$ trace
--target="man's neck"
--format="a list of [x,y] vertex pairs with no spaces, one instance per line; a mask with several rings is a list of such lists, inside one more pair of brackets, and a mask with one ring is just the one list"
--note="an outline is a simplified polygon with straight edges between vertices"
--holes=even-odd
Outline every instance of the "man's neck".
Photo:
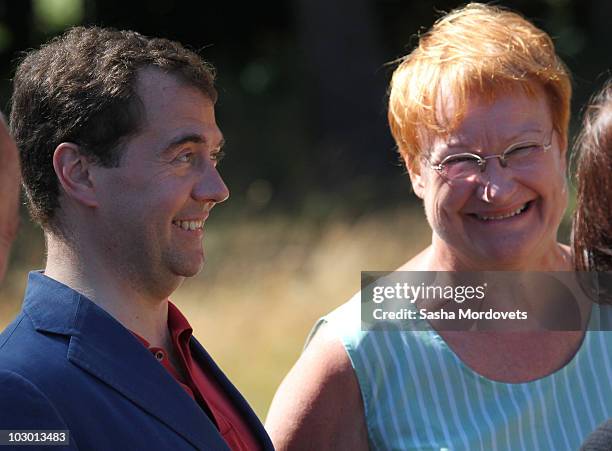
[[166,297],[156,298],[143,294],[136,285],[121,277],[99,258],[92,257],[88,258],[82,250],[76,250],[68,246],[59,239],[52,236],[47,236],[47,260],[44,274],[66,285],[82,294],[107,312],[128,329],[146,339],[151,345],[167,349],[172,345],[167,325],[168,311],[168,302]]

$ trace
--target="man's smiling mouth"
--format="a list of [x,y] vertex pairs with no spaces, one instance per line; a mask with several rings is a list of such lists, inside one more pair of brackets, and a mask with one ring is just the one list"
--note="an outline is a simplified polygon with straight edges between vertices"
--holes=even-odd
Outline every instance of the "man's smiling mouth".
[[177,226],[184,230],[191,231],[199,230],[203,230],[204,222],[204,220],[173,220],[172,223]]

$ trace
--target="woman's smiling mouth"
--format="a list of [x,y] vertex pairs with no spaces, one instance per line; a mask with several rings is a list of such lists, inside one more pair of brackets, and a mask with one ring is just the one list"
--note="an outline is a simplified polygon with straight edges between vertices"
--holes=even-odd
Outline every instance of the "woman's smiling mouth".
[[533,201],[529,201],[524,204],[518,208],[514,210],[500,214],[496,213],[472,213],[469,215],[481,221],[495,221],[504,220],[521,214],[528,210],[531,205]]

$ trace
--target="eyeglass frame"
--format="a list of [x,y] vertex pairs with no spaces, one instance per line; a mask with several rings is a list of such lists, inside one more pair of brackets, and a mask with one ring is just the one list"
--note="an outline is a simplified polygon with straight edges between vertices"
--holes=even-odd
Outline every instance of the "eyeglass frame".
[[487,160],[499,158],[501,168],[506,168],[508,164],[506,158],[507,158],[506,154],[519,146],[529,144],[542,146],[544,153],[548,152],[552,147],[554,129],[552,129],[550,137],[550,142],[547,144],[536,141],[525,141],[514,143],[510,145],[500,153],[495,155],[483,156],[470,152],[464,152],[448,155],[442,159],[439,163],[435,164],[428,160],[426,161],[432,169],[439,173],[444,170],[445,161],[451,158],[464,156],[469,157],[475,157],[474,160],[476,160],[481,173],[482,173],[486,170]]

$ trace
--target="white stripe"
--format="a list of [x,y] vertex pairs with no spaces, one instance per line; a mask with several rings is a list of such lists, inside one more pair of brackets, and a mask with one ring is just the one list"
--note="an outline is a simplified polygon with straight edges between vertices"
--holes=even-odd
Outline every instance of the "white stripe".
[[455,429],[458,430],[461,435],[462,440],[466,450],[470,450],[471,448],[461,421],[458,414],[456,402],[455,401],[456,391],[451,384],[447,366],[443,360],[441,354],[442,351],[439,346],[436,349],[436,355],[443,378],[446,389],[447,398],[451,408]]
[[[417,395],[417,399],[419,406],[419,414],[425,418],[424,424],[427,425],[425,430],[430,446],[439,446],[439,443],[436,441],[431,429],[432,421],[429,415],[428,409],[425,407],[425,403],[421,389],[416,391]],[[409,347],[407,346],[402,346],[406,362],[408,363],[409,369],[412,379],[418,381],[422,379],[422,373],[416,369],[415,362],[414,364],[415,355],[410,355],[408,352]],[[418,342],[422,339],[418,334],[425,334],[428,332],[423,332],[413,331],[415,332],[406,333],[406,337],[410,335],[413,337],[413,342]],[[424,364],[419,366],[424,368]]]
[[554,441],[550,430],[549,419],[553,413],[548,409],[544,392],[542,388],[542,379],[535,380],[535,385],[538,391],[541,409],[541,416],[544,422],[545,429],[546,435],[550,448],[554,449],[553,447]]
[[506,414],[503,406],[500,399],[498,389],[500,383],[493,383],[492,386],[496,403],[501,413],[504,420],[504,424],[506,425],[505,429],[506,439],[508,450],[512,449],[512,445],[511,445],[509,420]]
[[[381,332],[370,333],[371,342],[379,362],[380,369],[382,370],[383,376],[383,384],[387,392],[387,401],[386,406],[394,406],[393,400],[394,398],[392,388],[394,385],[388,375],[385,360],[380,350],[378,343],[380,333],[386,333],[381,331]],[[402,441],[402,435],[401,430],[397,421],[397,415],[393,414],[391,416],[394,429],[395,429],[397,440]],[[385,426],[383,423],[381,430],[384,430]]]
[[564,412],[561,407],[559,403],[557,390],[557,386],[559,385],[560,381],[553,375],[554,380],[552,380],[553,395],[555,403],[555,416],[560,426],[557,429],[561,431],[564,439],[565,445],[565,449],[571,449],[571,445],[566,433],[566,429],[565,424],[562,420],[564,416]]
[[576,437],[580,437],[580,432],[584,430],[581,425],[581,424],[577,415],[576,407],[574,403],[574,396],[570,390],[572,386],[568,376],[568,372],[564,367],[561,371],[565,379],[565,384],[563,384],[565,389],[570,406],[570,411],[572,415],[577,432]]
[[[607,418],[606,409],[603,403],[604,397],[602,393],[599,381],[601,378],[597,377],[598,373],[596,370],[595,364],[593,360],[593,353],[590,344],[593,340],[592,334],[591,336],[589,332],[587,332],[584,341],[583,346],[587,346],[585,350],[588,358],[591,371],[591,374],[594,376],[595,384],[594,384],[597,392],[597,396],[601,410],[601,414],[600,418]],[[608,377],[612,377],[612,374],[606,373]],[[599,354],[601,357],[605,356],[605,354]],[[587,338],[589,341],[589,347],[587,344]],[[607,360],[605,357],[602,360]]]
[[520,385],[525,396],[527,401],[528,407],[527,412],[530,418],[530,422],[529,420],[534,447],[531,449],[538,450],[542,448],[539,446],[538,439],[541,434],[535,427],[536,412],[533,405],[532,398],[529,387],[524,383]]
[[[606,369],[601,376],[597,378],[598,385],[600,385],[607,381],[607,392],[611,391],[610,378],[612,374],[612,370],[610,364],[612,353],[612,349],[610,349],[610,344],[612,344],[612,331],[602,331],[600,332],[589,332],[592,333],[596,333],[599,339],[601,348],[597,355],[601,357],[600,361],[603,361]],[[612,401],[606,409],[606,417],[612,417]],[[604,375],[609,377],[605,379]],[[601,373],[597,373],[598,377]]]
[[491,422],[489,413],[487,411],[486,406],[484,402],[484,397],[479,383],[476,383],[475,386],[477,394],[479,399],[479,403],[482,410],[482,416],[489,427],[492,444],[492,449],[497,450],[496,431],[494,426]]
[[589,332],[592,333],[597,333],[600,343],[601,348],[598,354],[603,357],[602,359],[606,368],[605,374],[608,376],[612,375],[612,370],[610,366],[610,357],[612,354],[612,350],[607,346],[609,345],[604,338],[608,338],[612,337],[612,331],[601,332]]
[[[576,371],[577,376],[580,387],[580,392],[578,397],[578,401],[581,401],[585,407],[590,423],[590,427],[589,430],[594,430],[598,425],[595,420],[593,414],[591,407],[589,402],[587,402],[588,392],[585,385],[583,377],[583,370],[582,360],[576,361],[574,367]],[[574,358],[578,358],[577,354]]]
[[[458,372],[460,376],[460,380],[462,385],[465,402],[468,410],[470,420],[473,428],[477,433],[480,444],[480,449],[485,450],[484,442],[483,437],[481,433],[480,423],[477,422],[475,418],[474,412],[472,408],[472,400],[468,398],[467,386],[464,375],[463,366],[465,365],[453,351],[452,355],[455,360],[458,367]],[[469,369],[471,378],[478,378],[471,369]]]
[[[396,355],[396,351],[393,346],[389,338],[389,334],[388,330],[383,332],[387,348],[388,355],[390,355],[393,361],[397,375],[397,379],[399,382],[399,392],[400,390],[403,406],[402,416],[405,416],[407,424],[410,429],[410,434],[407,438],[402,434],[402,448],[407,448],[411,442],[416,438],[416,431],[414,428],[414,422],[410,414],[417,409],[411,409],[407,397],[407,390],[405,384],[405,378],[406,376]],[[390,384],[390,381],[386,381],[385,384]],[[410,379],[414,381],[418,379]]]
[[[365,352],[360,344],[355,350],[354,355],[355,359],[361,361],[361,365],[365,370],[367,377],[370,382],[368,385],[370,396],[368,397],[370,401],[370,405],[364,405],[364,412],[367,421],[369,417],[368,413],[365,409],[369,406],[369,410],[374,412],[377,418],[379,427],[372,427],[367,429],[379,432],[380,431],[384,431],[386,426],[381,416],[382,410],[379,406],[379,398],[378,387],[372,385],[376,384],[376,380],[370,367],[367,355],[361,355]],[[360,385],[360,387],[362,394],[366,393],[365,387]],[[379,438],[377,437],[370,437],[371,442]],[[364,400],[367,398],[363,396]],[[378,434],[379,437],[382,434]]]
[[523,432],[522,422],[523,416],[523,411],[519,405],[515,397],[514,388],[517,385],[507,384],[505,386],[508,391],[510,399],[512,403],[516,409],[517,415],[516,417],[518,421],[519,439],[521,446],[522,451],[527,449],[525,442],[525,438]]
[[[443,431],[446,443],[443,445],[446,446],[453,443],[448,430],[445,418],[440,408],[440,402],[437,391],[432,385],[431,383],[428,383],[434,402],[436,412],[439,419],[438,424],[442,426]],[[422,340],[417,340],[417,347],[421,356],[421,360],[423,361],[423,365],[427,374],[427,379],[432,382],[434,378],[431,366],[428,359],[426,357],[424,346]],[[430,335],[436,333],[431,331]],[[436,446],[440,446],[438,442]]]

